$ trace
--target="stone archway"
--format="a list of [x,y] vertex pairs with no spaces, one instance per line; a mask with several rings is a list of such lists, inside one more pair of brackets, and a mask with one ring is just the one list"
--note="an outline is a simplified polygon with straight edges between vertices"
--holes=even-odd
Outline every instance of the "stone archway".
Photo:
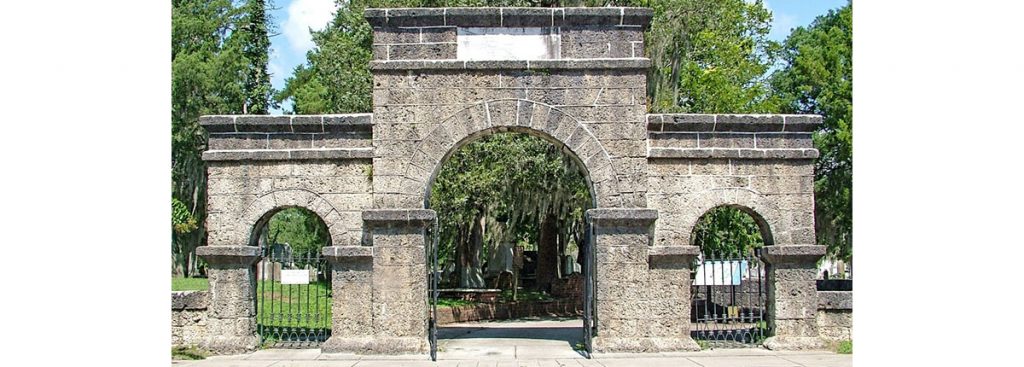
[[683,240],[690,245],[695,245],[695,239],[692,234],[700,218],[714,208],[724,206],[734,207],[746,213],[755,219],[762,234],[766,246],[779,245],[785,245],[789,243],[788,226],[777,206],[762,195],[752,190],[744,188],[719,188],[705,191],[695,194],[700,199],[692,209],[684,213],[679,224],[679,228],[690,228]]
[[299,189],[283,189],[270,192],[259,197],[248,205],[239,215],[236,230],[247,230],[243,238],[247,238],[250,245],[254,244],[254,237],[259,228],[274,212],[287,207],[299,207],[307,209],[314,213],[326,224],[333,244],[338,239],[335,233],[339,231],[340,215],[338,210],[329,202],[315,192]]
[[574,117],[550,105],[525,99],[498,99],[479,103],[459,111],[437,123],[415,148],[409,161],[410,168],[406,177],[413,180],[411,184],[424,188],[423,195],[427,195],[441,165],[453,152],[466,143],[488,134],[507,131],[524,133],[540,137],[565,149],[583,170],[595,199],[596,207],[621,207],[617,183],[608,152],[588,128]]
[[[582,209],[593,208],[599,205],[595,181],[605,189],[615,190],[615,179],[608,169],[599,171],[604,177],[593,178],[584,161],[600,167],[612,167],[608,154],[589,130],[571,115],[543,103],[520,99],[507,99],[483,102],[459,111],[436,125],[417,147],[418,153],[437,150],[423,147],[440,147],[447,150],[440,156],[423,154],[417,155],[420,160],[411,162],[418,167],[432,167],[424,186],[424,207],[431,209],[433,189],[446,162],[461,149],[492,134],[515,133],[537,138],[573,161],[591,198]],[[562,353],[561,357],[579,357],[572,347],[586,340],[586,316],[581,324],[580,313],[585,311],[586,286],[593,283],[594,273],[592,247],[578,243],[583,266],[577,274],[580,288],[575,288],[570,297],[556,293],[547,293],[554,298],[550,303],[524,302],[521,294],[519,302],[500,302],[489,308],[479,310],[481,314],[492,314],[499,319],[542,315],[546,312],[572,318],[566,320],[518,323],[514,328],[502,323],[488,324],[482,329],[466,334],[466,327],[458,324],[445,326],[437,324],[439,320],[452,320],[457,311],[439,316],[436,308],[432,308],[430,337],[435,349],[443,349],[440,359],[461,358],[481,353],[480,342],[486,340],[488,350],[517,350],[521,353],[554,348]],[[551,242],[550,247],[538,246],[535,266],[537,279],[543,279],[542,269],[556,275],[561,252]],[[440,270],[440,266],[437,262],[437,241],[428,245],[430,269]],[[437,300],[432,297],[434,289],[450,288],[432,282],[428,300],[433,305]],[[605,193],[613,202],[606,201],[605,205],[620,205],[617,195]],[[547,289],[543,287],[525,287],[534,290]],[[438,212],[439,219],[444,217],[445,212]],[[585,236],[586,228],[581,228],[581,236]],[[524,338],[535,339],[519,344]],[[475,341],[467,344],[465,337]]]

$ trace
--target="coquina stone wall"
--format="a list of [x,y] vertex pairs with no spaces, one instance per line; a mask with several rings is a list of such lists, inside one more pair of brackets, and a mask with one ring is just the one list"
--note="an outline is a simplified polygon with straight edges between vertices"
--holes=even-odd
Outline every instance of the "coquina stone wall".
[[[252,267],[258,256],[251,240],[253,230],[275,210],[296,205],[315,211],[329,227],[333,244],[322,251],[333,266],[333,333],[322,350],[390,354],[427,352],[427,232],[436,218],[427,198],[433,179],[446,157],[463,145],[485,135],[508,131],[532,134],[559,146],[585,169],[597,208],[588,212],[594,247],[593,291],[594,352],[655,352],[699,349],[689,335],[690,301],[690,266],[699,249],[692,245],[692,232],[698,218],[715,206],[734,206],[751,214],[758,222],[766,240],[769,320],[777,334],[766,344],[779,350],[820,346],[814,264],[825,248],[813,244],[813,163],[817,155],[809,140],[820,116],[647,114],[646,87],[650,60],[643,57],[643,35],[653,15],[649,8],[449,8],[445,9],[368,9],[365,16],[373,28],[373,114],[306,116],[204,116],[200,122],[210,133],[210,149],[203,155],[208,164],[208,245],[196,251],[211,264],[211,324],[218,324],[220,334],[206,343],[237,351],[255,347]],[[551,58],[540,60],[465,60],[459,56],[459,28],[541,28],[541,34],[558,35]]]
[[172,346],[179,347],[202,345],[209,336],[207,311],[209,303],[209,293],[204,291],[180,291],[171,293],[172,329],[171,327]]
[[853,315],[852,291],[818,291],[818,302],[817,322],[820,337],[827,341],[835,341],[852,340]]

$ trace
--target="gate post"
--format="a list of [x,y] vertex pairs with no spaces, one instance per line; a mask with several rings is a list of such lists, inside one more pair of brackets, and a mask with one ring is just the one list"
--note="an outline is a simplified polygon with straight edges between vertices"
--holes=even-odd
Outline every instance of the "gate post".
[[231,354],[255,351],[259,345],[259,338],[256,334],[255,277],[252,265],[259,259],[259,248],[252,246],[203,246],[196,248],[196,254],[207,262],[210,287],[210,301],[208,319],[208,336],[201,346],[214,352]]
[[333,246],[323,248],[322,253],[331,265],[332,277],[332,324],[331,337],[321,346],[322,352],[361,352],[373,334],[372,318],[371,313],[373,262],[373,248],[366,246]]
[[587,217],[593,229],[596,258],[594,265],[596,280],[596,317],[597,333],[593,339],[593,348],[596,353],[684,351],[701,349],[689,336],[689,261],[699,252],[692,246],[682,246],[678,249],[651,248],[653,225],[658,216],[657,210],[640,208],[619,208],[615,209],[592,209],[587,211]]
[[767,265],[768,302],[767,302],[769,326],[775,335],[765,340],[764,345],[773,350],[786,350],[819,349],[824,348],[825,344],[819,336],[817,322],[817,293],[816,284],[817,270],[816,261],[825,254],[825,246],[815,245],[798,245],[786,246],[765,246],[762,251],[762,258]]
[[428,316],[427,297],[426,228],[436,219],[435,211],[427,209],[377,209],[363,211],[362,217],[366,228],[372,239],[372,248],[330,248],[323,251],[334,263],[334,325],[331,338],[322,346],[325,352],[353,352],[363,354],[425,354],[428,350],[427,320]]

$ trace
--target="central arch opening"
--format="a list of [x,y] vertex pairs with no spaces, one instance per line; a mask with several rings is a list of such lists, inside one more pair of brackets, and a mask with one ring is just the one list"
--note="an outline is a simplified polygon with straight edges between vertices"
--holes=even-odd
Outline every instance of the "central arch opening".
[[580,358],[584,338],[583,321],[584,283],[593,274],[585,274],[589,248],[585,212],[597,205],[585,165],[560,142],[538,131],[493,131],[474,135],[455,145],[440,163],[427,189],[425,206],[437,212],[436,259],[430,259],[431,276],[438,291],[435,317],[440,359],[474,356],[514,357],[557,350],[561,358]]

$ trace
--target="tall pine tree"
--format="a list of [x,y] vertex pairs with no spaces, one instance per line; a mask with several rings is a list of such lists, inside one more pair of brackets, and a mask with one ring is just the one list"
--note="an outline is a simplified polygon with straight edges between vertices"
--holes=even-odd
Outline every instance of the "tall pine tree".
[[[258,39],[267,37],[265,7],[262,1],[253,1],[237,7],[228,0],[173,0],[172,5],[172,199],[173,206],[172,239],[172,272],[177,275],[191,275],[196,269],[194,249],[205,242],[205,206],[206,188],[205,165],[200,154],[206,149],[207,137],[198,123],[198,116],[208,114],[238,114],[246,111],[265,113],[269,104],[269,78],[266,73],[268,40],[260,47]],[[258,43],[256,47],[247,47],[252,42]]]

